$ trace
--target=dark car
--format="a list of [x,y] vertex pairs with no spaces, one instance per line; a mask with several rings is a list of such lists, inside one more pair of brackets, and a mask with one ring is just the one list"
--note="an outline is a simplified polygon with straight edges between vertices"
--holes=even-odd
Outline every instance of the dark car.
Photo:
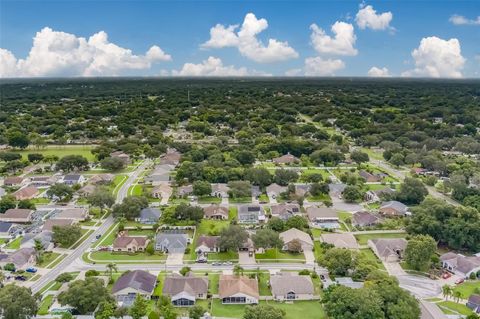
[[15,280],[21,281],[25,281],[28,279],[24,276],[20,275],[19,276],[15,276]]

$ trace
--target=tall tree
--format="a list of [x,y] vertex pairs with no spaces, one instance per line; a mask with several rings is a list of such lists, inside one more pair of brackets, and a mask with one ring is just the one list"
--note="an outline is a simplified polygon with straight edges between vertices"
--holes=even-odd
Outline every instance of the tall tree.
[[425,235],[417,235],[408,240],[407,246],[405,250],[405,261],[416,270],[426,270],[429,266],[431,262],[431,257],[435,254],[437,246],[436,242],[431,236]]
[[134,319],[140,319],[146,315],[148,306],[147,302],[143,296],[139,294],[138,293],[133,304],[130,308],[129,311],[129,315]]
[[32,294],[31,290],[28,288],[18,286],[14,284],[8,284],[1,288],[0,289],[0,313],[4,319],[27,319],[32,318],[36,315],[38,307],[37,305],[37,301]]
[[69,305],[73,307],[81,314],[86,314],[95,310],[100,303],[105,302],[113,302],[114,300],[109,291],[104,285],[103,280],[93,277],[89,277],[84,280],[78,280],[69,284],[69,288],[65,291],[60,293],[57,298],[61,305]]

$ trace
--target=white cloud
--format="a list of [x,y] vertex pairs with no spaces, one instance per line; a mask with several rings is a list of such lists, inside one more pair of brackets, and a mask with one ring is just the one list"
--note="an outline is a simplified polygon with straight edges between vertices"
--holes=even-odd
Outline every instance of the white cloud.
[[383,68],[379,68],[374,66],[367,72],[368,76],[373,77],[389,77],[391,76],[389,72],[388,68],[384,67]]
[[311,42],[316,51],[321,54],[343,55],[348,56],[355,56],[359,52],[354,47],[356,40],[353,25],[348,23],[337,21],[331,26],[332,33],[336,35],[333,37],[327,35],[325,31],[317,26],[316,24],[313,24],[309,27],[312,31],[311,38]]
[[245,17],[242,26],[234,25],[226,26],[218,24],[210,29],[210,39],[201,45],[202,48],[213,48],[236,47],[242,55],[256,62],[262,63],[266,63],[282,61],[298,57],[298,53],[285,41],[279,41],[275,39],[269,39],[266,47],[256,36],[268,28],[268,23],[266,19],[257,19],[253,13],[248,13]]
[[171,75],[180,76],[258,76],[262,75],[264,76],[269,74],[264,73],[253,70],[251,71],[244,67],[236,68],[231,65],[227,66],[223,65],[223,63],[220,58],[210,56],[207,60],[201,61],[203,62],[198,64],[190,63],[185,63],[180,71],[173,70]]
[[142,70],[149,69],[155,62],[171,60],[171,56],[167,54],[158,46],[152,46],[145,55],[136,55],[129,49],[121,47],[113,43],[109,42],[107,33],[101,31],[88,38],[78,37],[73,34],[53,30],[46,26],[33,37],[33,45],[26,59],[16,59],[12,53],[6,50],[0,51],[2,60],[0,71],[0,77],[28,77],[51,76],[106,76],[119,75],[128,70]]
[[286,71],[285,74],[285,76],[301,76],[303,71],[301,68],[294,68],[296,69],[291,69]]
[[454,14],[456,15],[452,15],[449,19],[450,22],[455,25],[480,25],[480,16],[476,16],[478,17],[475,19],[469,19],[461,15]]
[[369,28],[373,30],[384,30],[388,28],[393,29],[389,25],[394,15],[390,12],[386,12],[377,14],[375,9],[370,5],[366,6],[362,4],[356,16],[355,20],[357,24],[360,29],[364,29]]
[[412,56],[415,62],[415,68],[402,73],[402,76],[414,76],[437,77],[446,77],[459,78],[463,76],[461,70],[463,69],[466,59],[462,56],[461,51],[460,42],[455,38],[448,40],[444,40],[433,35],[432,37],[423,38],[420,43],[419,47],[412,51]]
[[344,69],[345,65],[343,61],[339,59],[324,59],[320,57],[310,57],[305,59],[305,76],[330,76],[334,75],[337,70]]

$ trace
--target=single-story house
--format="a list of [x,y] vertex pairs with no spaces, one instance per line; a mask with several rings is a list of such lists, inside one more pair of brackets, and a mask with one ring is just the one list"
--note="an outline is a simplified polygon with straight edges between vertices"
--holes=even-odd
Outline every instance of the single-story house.
[[124,236],[120,236],[115,239],[113,243],[113,251],[118,252],[144,252],[147,246],[150,241],[147,237],[141,236],[130,236],[126,235]]
[[190,273],[185,276],[182,276],[178,274],[173,274],[166,277],[163,286],[162,294],[170,297],[173,305],[178,307],[187,306],[193,306],[197,299],[206,299],[208,292],[208,277],[197,277]]
[[111,153],[110,152],[110,157],[114,158],[118,158],[122,160],[122,162],[126,165],[130,164],[132,162],[130,156],[127,154],[121,151],[116,151]]
[[56,182],[56,177],[52,176],[32,176],[29,184],[31,186],[38,187],[36,188],[48,187]]
[[15,226],[13,223],[9,222],[5,222],[1,221],[0,224],[0,238],[10,238],[12,235],[15,228]]
[[77,193],[81,196],[86,197],[94,193],[96,189],[96,186],[91,184],[87,184],[78,190]]
[[216,197],[223,198],[227,198],[229,197],[228,192],[230,189],[227,184],[223,183],[213,183],[215,184],[211,184],[212,190],[211,196]]
[[218,242],[219,236],[212,236],[202,235],[197,239],[195,251],[197,254],[201,254],[218,252],[220,251],[219,247],[217,243]]
[[141,223],[144,224],[156,224],[161,216],[161,211],[157,208],[148,207],[143,209],[140,212],[140,216],[135,219],[136,221]]
[[182,197],[184,196],[188,196],[192,194],[193,192],[193,185],[185,185],[177,188],[177,195]]
[[17,200],[22,200],[31,199],[37,196],[39,192],[38,193],[38,189],[34,186],[27,186],[16,191],[12,194],[15,198]]
[[381,261],[390,262],[396,262],[402,259],[407,245],[407,241],[403,238],[378,238],[376,239],[370,239],[367,243],[368,245]]
[[6,264],[13,263],[17,270],[24,270],[35,265],[36,263],[36,252],[34,248],[21,248],[16,251],[6,256],[0,260],[0,266],[4,267]]
[[271,213],[272,217],[276,217],[281,219],[285,221],[294,216],[301,215],[300,207],[298,204],[294,203],[282,203],[280,204],[272,205],[271,208]]
[[253,224],[265,221],[265,213],[262,206],[255,204],[245,204],[238,207],[238,222],[242,224]]
[[167,183],[161,183],[153,188],[152,191],[152,197],[161,199],[165,198],[169,198],[172,194],[173,190],[171,186]]
[[389,187],[385,187],[385,188],[377,190],[370,190],[366,192],[364,199],[369,202],[376,202],[380,201],[383,197],[392,196],[395,192],[395,190],[394,190]]
[[461,254],[457,254],[452,252],[448,252],[440,256],[440,260],[443,268],[455,274],[464,278],[468,278],[471,273],[477,273],[480,269],[480,256],[465,256]]
[[314,246],[314,244],[309,234],[306,233],[295,228],[292,228],[279,234],[280,240],[281,238],[284,244],[284,245],[281,250],[290,250],[290,244],[294,241],[296,240],[300,242],[302,247],[302,251],[308,250],[312,250]]
[[336,248],[355,249],[353,250],[359,249],[359,246],[354,235],[353,235],[349,233],[325,233],[320,236],[321,243],[322,242],[323,242],[334,245]]
[[0,214],[0,222],[21,223],[30,223],[32,220],[33,215],[34,211],[29,209],[8,209],[4,214]]
[[157,283],[157,277],[151,274],[146,271],[140,270],[135,270],[133,271],[128,271],[124,273],[119,277],[115,283],[112,288],[112,293],[115,298],[120,306],[128,306],[132,305],[137,295],[140,295],[149,300],[153,292]]
[[212,205],[203,208],[204,213],[204,217],[208,219],[227,220],[229,216],[229,211],[228,207],[215,204],[210,204]]
[[87,209],[85,208],[68,208],[63,210],[62,210],[55,214],[54,218],[57,219],[72,219],[78,221],[78,222],[83,221],[89,218],[89,214]]
[[340,228],[339,219],[338,213],[334,209],[326,207],[320,206],[322,207],[316,206],[311,206],[306,208],[306,212],[308,217],[310,221],[313,225],[321,228],[332,229],[336,229]]
[[289,153],[286,154],[272,159],[272,162],[278,165],[291,164],[295,163],[299,163],[300,161],[298,158],[293,155],[292,155]]
[[184,253],[189,241],[188,235],[184,233],[170,232],[162,232],[157,234],[156,239],[155,250],[170,253]]
[[472,294],[468,299],[466,306],[476,313],[480,313],[480,294]]
[[70,226],[76,223],[77,223],[77,221],[73,219],[60,219],[52,218],[45,220],[45,221],[42,227],[42,230],[45,231],[53,231],[53,227],[55,226],[59,226],[61,227],[66,226]]
[[360,177],[362,177],[365,181],[366,182],[376,183],[377,182],[381,182],[385,176],[382,174],[375,174],[368,172],[364,170],[361,170],[359,173]]
[[408,211],[408,207],[404,204],[400,202],[396,201],[383,202],[379,209],[379,211],[382,215],[394,217],[403,216],[407,215]]
[[82,185],[84,184],[86,180],[84,176],[79,174],[68,174],[64,176],[62,180],[62,183],[68,185],[73,185],[78,184]]
[[276,198],[282,193],[288,190],[286,186],[281,186],[275,183],[273,183],[266,187],[267,196],[275,199]]
[[380,218],[373,214],[369,212],[364,211],[360,211],[354,213],[351,218],[351,222],[353,226],[357,227],[361,227],[372,226],[377,224],[380,222]]
[[176,166],[180,163],[181,155],[181,153],[176,150],[172,148],[169,148],[165,154],[160,157],[160,163],[162,164],[166,164]]
[[312,280],[309,275],[300,275],[288,272],[285,272],[270,276],[270,284],[272,295],[275,300],[282,301],[305,300],[312,300],[314,296],[314,288]]
[[34,242],[39,241],[42,245],[43,249],[46,251],[50,251],[54,248],[54,244],[52,239],[53,235],[54,234],[50,231],[43,231],[37,234],[33,234],[29,233],[23,237],[20,247],[23,248],[35,248],[36,243]]
[[151,184],[152,186],[156,186],[167,183],[170,181],[170,170],[157,167],[153,172],[146,177],[144,178],[145,182]]
[[9,187],[17,187],[22,185],[24,181],[24,178],[19,176],[11,176],[5,178],[4,181],[3,185]]
[[246,277],[248,276],[221,275],[219,281],[219,296],[223,304],[258,304],[259,298],[259,294],[258,283],[257,279]]
[[89,183],[97,185],[102,184],[108,184],[112,182],[114,180],[115,176],[116,175],[110,174],[97,174],[89,179]]

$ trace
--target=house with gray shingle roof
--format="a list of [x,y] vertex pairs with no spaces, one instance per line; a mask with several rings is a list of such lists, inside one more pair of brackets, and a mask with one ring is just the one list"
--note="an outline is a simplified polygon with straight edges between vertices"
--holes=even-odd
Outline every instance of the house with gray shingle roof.
[[314,295],[314,288],[312,280],[309,275],[300,275],[288,272],[285,272],[270,276],[270,284],[272,295],[275,300],[282,301],[307,300],[313,299]]
[[132,305],[137,295],[140,295],[149,300],[153,292],[157,283],[157,277],[143,270],[126,271],[115,283],[112,288],[112,293],[116,299],[120,306],[128,306]]
[[402,259],[407,245],[407,241],[403,238],[377,238],[375,239],[370,239],[367,243],[368,245],[381,261],[390,262],[396,262]]
[[387,216],[397,217],[398,216],[403,216],[407,215],[408,211],[408,207],[404,204],[400,202],[396,201],[383,202],[379,209],[379,211],[382,215]]
[[162,232],[157,234],[156,238],[155,249],[158,251],[169,253],[184,253],[186,248],[188,244],[188,238],[187,234],[183,233],[171,232]]
[[6,264],[13,263],[18,271],[19,269],[24,270],[30,267],[35,265],[36,261],[36,252],[34,248],[21,248],[9,255],[3,255],[0,261],[0,266],[4,267]]
[[140,216],[135,220],[143,224],[156,224],[161,216],[161,211],[157,208],[148,207],[146,208],[145,208],[140,211]]
[[173,274],[165,278],[162,294],[170,297],[173,305],[178,307],[193,306],[197,299],[206,299],[208,292],[208,277],[197,277],[190,273],[185,276],[182,276],[178,274]]
[[476,256],[465,256],[461,254],[457,254],[452,252],[448,252],[440,256],[440,260],[442,264],[442,267],[455,274],[464,278],[469,278],[471,273],[477,273],[480,269],[480,257]]

